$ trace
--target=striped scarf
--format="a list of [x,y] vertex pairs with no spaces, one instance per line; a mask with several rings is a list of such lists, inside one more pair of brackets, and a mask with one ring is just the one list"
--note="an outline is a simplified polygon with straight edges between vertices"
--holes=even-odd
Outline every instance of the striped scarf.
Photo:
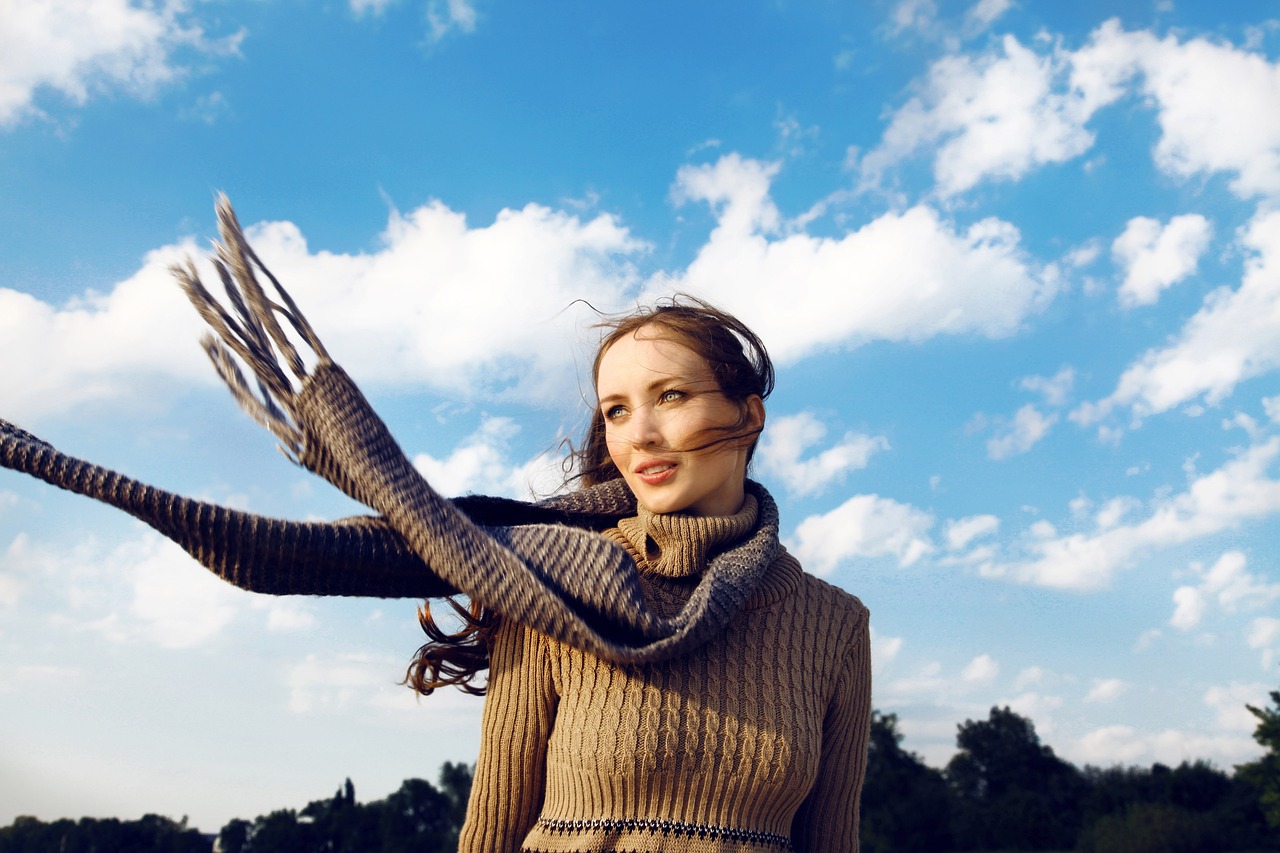
[[[678,613],[664,618],[646,604],[636,566],[624,550],[599,532],[636,513],[635,497],[620,479],[535,503],[483,497],[443,498],[414,468],[350,377],[332,360],[296,305],[249,246],[225,196],[216,205],[221,236],[213,260],[234,311],[228,311],[204,288],[191,261],[173,272],[211,330],[202,345],[243,409],[271,431],[289,457],[377,513],[327,522],[299,522],[264,517],[180,496],[66,454],[7,421],[0,420],[0,465],[122,509],[176,542],[205,567],[239,587],[260,593],[429,598],[462,592],[505,616],[601,658],[622,662],[654,661],[678,655],[717,635],[741,609],[780,550],[777,507],[764,488],[748,480],[747,488],[759,501],[759,522],[749,538],[712,557],[693,595]],[[312,350],[316,366],[308,370],[278,321],[285,319]],[[258,281],[259,273],[269,280],[280,302],[270,299]],[[253,372],[254,386],[244,378],[241,362]]]

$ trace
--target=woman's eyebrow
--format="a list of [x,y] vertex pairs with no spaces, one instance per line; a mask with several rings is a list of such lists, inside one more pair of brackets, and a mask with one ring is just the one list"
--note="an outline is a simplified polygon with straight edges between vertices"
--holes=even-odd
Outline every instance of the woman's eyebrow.
[[[682,388],[692,387],[704,381],[711,381],[710,377],[694,378],[682,373],[670,373],[661,375],[650,382],[644,387],[644,391],[650,393],[673,386],[678,386]],[[599,397],[597,402],[601,405],[612,402],[624,401],[628,398],[624,392],[612,392]]]

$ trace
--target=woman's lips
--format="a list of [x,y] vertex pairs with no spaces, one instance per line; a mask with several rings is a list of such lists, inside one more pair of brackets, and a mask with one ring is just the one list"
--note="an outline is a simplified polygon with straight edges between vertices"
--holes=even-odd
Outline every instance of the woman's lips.
[[665,481],[674,474],[676,467],[674,463],[668,462],[649,462],[637,467],[635,474],[643,482],[649,485],[658,485]]

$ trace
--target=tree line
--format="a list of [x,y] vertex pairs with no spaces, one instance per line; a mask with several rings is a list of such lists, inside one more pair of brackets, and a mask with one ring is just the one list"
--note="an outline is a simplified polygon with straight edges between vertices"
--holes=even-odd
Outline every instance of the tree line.
[[[1248,709],[1258,721],[1253,738],[1267,751],[1259,760],[1239,766],[1230,774],[1202,761],[1143,767],[1077,768],[1040,742],[1031,720],[1007,708],[993,707],[986,720],[968,720],[957,726],[957,752],[944,769],[932,768],[902,746],[896,715],[873,712],[866,779],[862,801],[861,841],[863,853],[943,853],[947,851],[1077,851],[1087,853],[1214,853],[1280,850],[1280,690],[1271,693],[1272,706]],[[445,762],[437,785],[411,778],[385,799],[359,804],[349,778],[332,797],[311,802],[301,810],[281,809],[251,820],[232,818],[215,837],[204,835],[182,822],[150,814],[137,821],[86,818],[48,823],[24,816],[0,831],[0,853],[104,853],[108,851],[152,851],[156,853],[306,853],[314,852],[454,853],[472,781],[471,766]]]

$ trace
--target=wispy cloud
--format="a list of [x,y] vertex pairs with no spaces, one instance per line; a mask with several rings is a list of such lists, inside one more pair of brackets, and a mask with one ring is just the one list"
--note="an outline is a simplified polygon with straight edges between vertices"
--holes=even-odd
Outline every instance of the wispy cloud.
[[26,117],[43,113],[36,101],[42,92],[51,92],[79,105],[98,93],[119,92],[146,99],[161,88],[184,78],[191,70],[178,56],[185,50],[201,56],[237,54],[245,31],[210,39],[189,4],[173,0],[152,4],[136,4],[123,0],[11,0],[6,3],[0,30],[0,94],[0,127],[13,124]]

